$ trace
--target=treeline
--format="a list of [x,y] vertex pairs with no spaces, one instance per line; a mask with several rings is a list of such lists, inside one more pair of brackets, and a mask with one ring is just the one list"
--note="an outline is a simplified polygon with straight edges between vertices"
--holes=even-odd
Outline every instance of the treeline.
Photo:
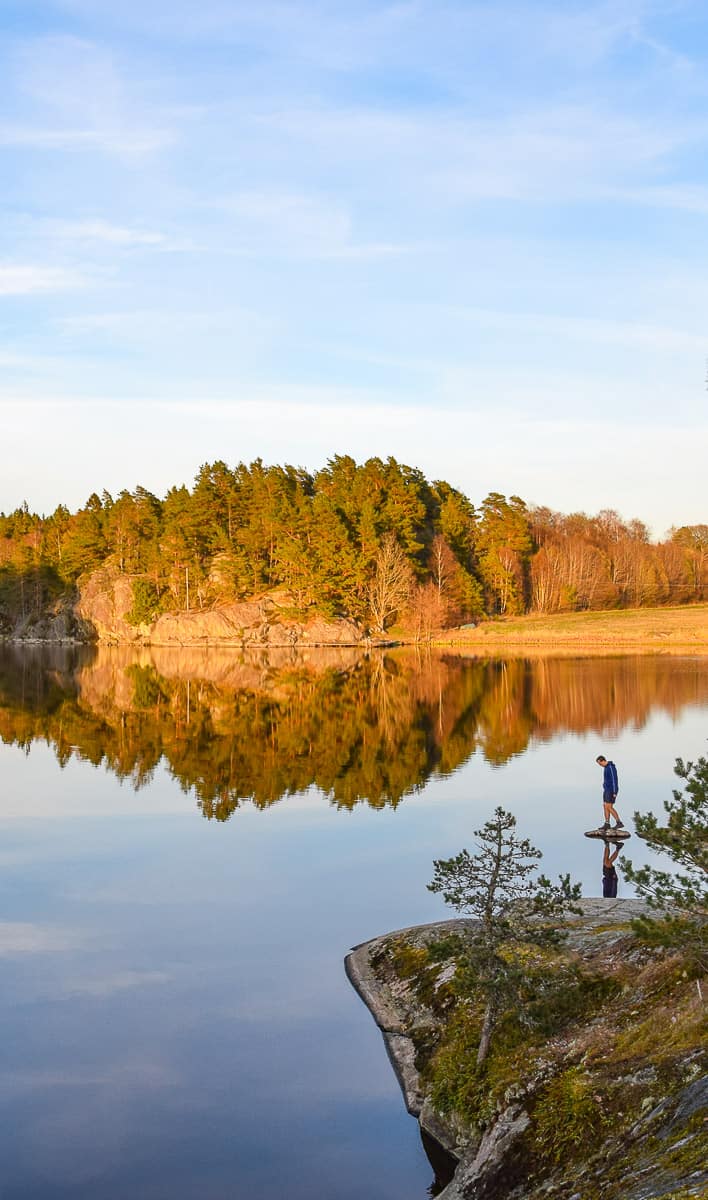
[[173,486],[162,500],[142,487],[114,496],[94,493],[77,513],[61,505],[48,517],[31,512],[26,504],[8,515],[0,514],[0,608],[20,615],[40,611],[90,571],[107,564],[134,578],[132,620],[149,621],[165,610],[201,608],[279,589],[282,603],[299,615],[314,610],[328,617],[349,616],[380,632],[397,620],[417,634],[484,616],[682,603],[705,599],[708,594],[708,524],[674,529],[666,542],[651,543],[646,527],[638,520],[626,522],[609,509],[594,517],[529,507],[518,497],[491,493],[476,509],[467,496],[444,481],[428,482],[421,472],[391,459],[371,459],[359,466],[350,456],[337,456],[315,474],[290,466],[265,466],[261,460],[231,468],[221,461],[202,466],[192,488]]

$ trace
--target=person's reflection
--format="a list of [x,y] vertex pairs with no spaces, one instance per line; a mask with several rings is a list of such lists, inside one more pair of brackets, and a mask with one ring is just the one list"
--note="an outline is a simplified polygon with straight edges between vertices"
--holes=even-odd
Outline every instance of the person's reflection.
[[616,898],[618,889],[618,877],[616,869],[614,865],[621,849],[621,844],[615,844],[614,850],[611,851],[611,845],[609,841],[603,840],[603,898]]

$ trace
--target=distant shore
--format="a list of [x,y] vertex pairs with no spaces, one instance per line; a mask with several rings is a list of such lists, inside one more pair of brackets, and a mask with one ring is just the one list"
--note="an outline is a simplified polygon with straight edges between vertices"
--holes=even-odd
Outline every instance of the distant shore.
[[0,641],[34,644],[51,643],[174,646],[188,648],[252,649],[338,647],[357,648],[362,652],[396,646],[448,649],[465,656],[616,654],[645,653],[708,655],[708,602],[678,606],[484,618],[478,622],[436,631],[422,639],[401,623],[375,635],[362,620],[344,616],[324,618],[313,606],[301,613],[294,608],[290,594],[276,589],[238,601],[196,608],[164,611],[136,624],[133,611],[135,578],[111,568],[100,568],[84,579],[75,594],[67,594],[38,612],[33,610],[13,619],[0,613]]

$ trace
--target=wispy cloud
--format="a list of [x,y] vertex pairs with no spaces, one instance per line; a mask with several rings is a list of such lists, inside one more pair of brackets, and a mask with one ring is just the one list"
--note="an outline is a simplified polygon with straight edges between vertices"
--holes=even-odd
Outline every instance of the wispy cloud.
[[[512,55],[522,46],[528,55],[572,63],[573,68],[593,67],[613,53],[619,44],[644,34],[643,19],[650,10],[646,0],[626,0],[619,6],[609,0],[584,4],[579,10],[552,2],[525,4],[521,1],[491,5],[473,0],[362,0],[356,5],[319,3],[315,0],[262,0],[257,5],[245,0],[204,0],[197,8],[191,0],[155,0],[149,6],[137,0],[125,0],[119,5],[108,5],[102,19],[108,25],[202,43],[214,40],[266,45],[272,54],[286,53],[291,63],[300,59],[323,68],[345,70],[399,59],[432,72],[469,59],[479,47],[485,54],[490,46],[506,45]],[[89,18],[96,16],[94,0],[58,0],[66,11]],[[657,41],[657,52],[666,48]]]
[[85,285],[87,281],[84,275],[76,271],[57,267],[27,264],[0,264],[0,296],[18,296],[70,290],[79,288]]
[[180,343],[188,349],[198,340],[213,338],[228,338],[233,348],[247,344],[252,345],[274,335],[279,327],[275,318],[244,307],[223,307],[215,310],[209,308],[198,310],[132,309],[120,311],[93,311],[57,318],[55,324],[64,336],[80,338],[87,334],[93,339],[99,336],[118,340],[125,345],[173,344],[176,348]]
[[74,37],[56,35],[29,41],[15,54],[14,75],[18,90],[32,111],[33,120],[5,121],[0,126],[0,145],[53,150],[99,150],[125,157],[140,157],[173,143],[176,135],[176,121],[158,110],[141,94],[144,90],[137,79],[128,79],[118,66],[113,55],[92,42]]
[[253,119],[261,127],[316,151],[339,165],[352,160],[367,164],[368,173],[395,170],[398,191],[416,188],[416,196],[460,202],[487,198],[546,200],[556,203],[569,200],[601,199],[636,180],[638,173],[656,185],[656,172],[662,168],[671,155],[708,137],[708,120],[676,123],[623,114],[586,103],[569,106],[537,107],[481,118],[454,111],[432,114],[393,112],[361,107],[336,109],[321,107],[263,112]]
[[102,243],[112,246],[129,248],[134,247],[176,248],[180,243],[166,235],[157,231],[115,224],[102,219],[66,220],[57,219],[42,223],[45,231],[52,237],[75,242]]
[[708,214],[708,186],[701,184],[679,183],[660,185],[650,183],[642,187],[609,189],[608,198],[618,200],[628,205],[637,205],[682,211],[702,215]]
[[72,994],[100,997],[107,997],[121,992],[170,983],[171,977],[168,973],[158,971],[122,970],[107,975],[68,981],[65,985],[65,989]]
[[[420,463],[436,449],[434,471],[443,475],[453,427],[506,465],[511,488],[557,504],[556,471],[584,449],[570,434],[555,458],[524,457],[538,413],[590,410],[599,423],[616,412],[638,427],[656,427],[670,407],[692,431],[705,421],[702,314],[708,301],[700,225],[708,214],[707,16],[697,0],[589,0],[579,5],[553,0],[262,0],[51,1],[5,37],[0,148],[4,184],[0,290],[4,326],[3,489],[11,507],[37,486],[55,504],[76,474],[80,501],[94,488],[98,461],[108,480],[125,486],[115,441],[116,416],[134,404],[164,450],[166,484],[235,444],[239,454],[324,459],[334,448],[399,452]],[[27,411],[47,413],[44,462],[30,488],[25,465]],[[75,439],[58,462],[54,449],[69,397],[83,405]],[[510,409],[531,414],[513,455],[504,442]],[[119,455],[130,464],[137,452],[126,431]],[[594,495],[596,480],[588,467],[583,497]],[[155,467],[148,445],[140,472]],[[621,475],[643,481],[637,463]],[[679,504],[673,484],[664,503]]]
[[635,347],[659,352],[704,354],[708,345],[706,335],[700,330],[693,331],[639,322],[605,320],[589,317],[566,317],[554,314],[540,314],[531,312],[497,311],[481,309],[450,309],[451,316],[458,317],[481,329],[497,329],[525,337],[539,336],[548,339],[567,339],[611,346]]
[[10,957],[61,952],[71,949],[79,943],[76,932],[63,928],[26,922],[12,922],[0,921],[0,957]]
[[170,144],[174,138],[165,130],[139,130],[102,126],[94,128],[50,127],[9,124],[0,124],[0,147],[64,151],[102,151],[128,157],[145,155]]
[[378,259],[404,255],[417,251],[417,247],[397,241],[373,241],[357,237],[350,212],[342,203],[320,195],[271,190],[267,191],[246,191],[211,202],[208,206],[220,210],[229,221],[222,249],[228,253],[271,256],[287,254],[299,258],[346,259]]

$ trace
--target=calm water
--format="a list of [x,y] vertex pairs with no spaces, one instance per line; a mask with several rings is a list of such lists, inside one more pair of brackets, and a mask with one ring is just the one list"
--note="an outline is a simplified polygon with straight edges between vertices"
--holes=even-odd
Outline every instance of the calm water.
[[[345,980],[341,960],[350,946],[380,932],[452,914],[426,890],[432,859],[458,851],[498,803],[516,813],[522,831],[542,849],[547,873],[570,870],[587,895],[601,895],[601,847],[581,835],[601,818],[599,751],[616,760],[620,774],[620,813],[660,808],[674,783],[673,759],[705,754],[708,731],[708,662],[681,658],[479,662],[398,653],[365,661],[353,654],[253,659],[153,651],[136,658],[119,651],[83,654],[0,651],[0,957],[3,966],[0,1193],[2,1200],[113,1198],[293,1200],[425,1200],[432,1175],[371,1018]],[[631,839],[632,859],[643,862],[642,843]]]

